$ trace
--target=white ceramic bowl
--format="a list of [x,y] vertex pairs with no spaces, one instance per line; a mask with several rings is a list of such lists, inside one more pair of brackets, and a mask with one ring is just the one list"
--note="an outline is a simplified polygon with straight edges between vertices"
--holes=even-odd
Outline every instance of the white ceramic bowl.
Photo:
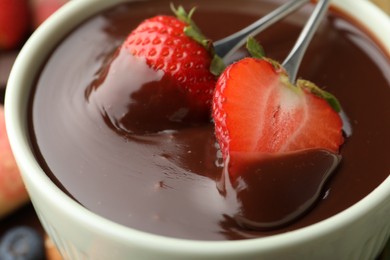
[[[383,247],[390,234],[390,176],[379,187],[355,205],[340,213],[319,223],[291,232],[264,238],[236,241],[197,241],[169,238],[138,231],[116,224],[89,211],[67,196],[50,181],[37,162],[30,146],[27,130],[27,104],[29,93],[40,67],[53,47],[60,41],[63,36],[88,16],[124,0],[80,0],[72,1],[54,15],[34,33],[21,52],[13,68],[8,84],[5,104],[7,129],[13,151],[21,171],[33,204],[44,227],[66,259],[237,259],[373,259]],[[364,0],[338,0],[333,4],[346,13],[360,21],[363,26],[367,27],[390,54],[390,19],[369,2]]]

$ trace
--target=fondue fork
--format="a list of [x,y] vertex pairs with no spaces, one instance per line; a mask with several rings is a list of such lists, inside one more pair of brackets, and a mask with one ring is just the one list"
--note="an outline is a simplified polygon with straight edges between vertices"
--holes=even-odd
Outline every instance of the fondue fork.
[[[231,35],[217,41],[214,44],[216,54],[221,57],[226,64],[229,56],[242,46],[246,41],[247,37],[255,35],[266,29],[271,25],[293,12],[309,1],[310,0],[292,0],[282,5],[250,25]],[[330,0],[319,0],[314,10],[296,42],[294,46],[282,64],[288,73],[292,83],[295,83],[299,67],[305,52],[314,34],[327,11]]]
[[[283,61],[282,65],[288,73],[290,81],[295,84],[297,75],[302,59],[309,44],[314,34],[327,11],[329,6],[330,0],[319,0],[316,6],[304,27],[301,32],[295,44],[285,60]],[[341,111],[339,113],[343,123],[343,131],[348,138],[352,133],[352,128],[350,124],[349,120],[344,110],[341,107]]]
[[288,73],[291,82],[295,83],[300,64],[307,48],[314,34],[323,18],[327,12],[330,0],[319,0],[309,19],[302,30],[294,46],[290,52],[285,60],[283,61],[282,65]]
[[252,35],[256,35],[278,21],[295,11],[310,0],[292,0],[282,5],[253,23],[237,32],[230,35],[224,38],[214,42],[215,51],[217,55],[221,57],[226,64],[227,62],[227,58],[232,54],[238,49],[245,44],[247,37]]

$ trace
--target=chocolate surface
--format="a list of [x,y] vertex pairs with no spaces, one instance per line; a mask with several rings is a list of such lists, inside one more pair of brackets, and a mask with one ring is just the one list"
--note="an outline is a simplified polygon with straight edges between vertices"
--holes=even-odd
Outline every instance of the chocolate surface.
[[[88,209],[121,224],[148,232],[169,236],[193,239],[210,240],[242,239],[270,235],[295,229],[312,224],[329,217],[351,206],[372,191],[389,175],[390,163],[388,159],[390,124],[390,79],[386,73],[390,70],[390,60],[365,32],[339,13],[334,11],[330,12],[318,31],[304,58],[299,75],[325,88],[337,96],[350,120],[353,132],[341,149],[342,161],[325,188],[320,200],[306,215],[286,226],[272,231],[254,231],[241,227],[234,219],[238,209],[217,188],[223,170],[216,146],[212,124],[208,122],[189,127],[182,127],[145,134],[130,134],[107,122],[95,105],[86,98],[86,91],[98,78],[107,61],[132,29],[145,18],[161,13],[170,14],[168,1],[156,1],[152,3],[138,2],[118,6],[90,19],[76,29],[59,44],[46,63],[38,79],[31,100],[31,112],[30,121],[31,137],[38,160],[45,171],[63,190]],[[200,1],[182,1],[187,9],[196,4],[198,8],[194,18],[205,34],[215,40],[235,32],[275,7],[274,1]],[[270,57],[281,61],[287,55],[312,9],[310,5],[263,32],[257,37]],[[145,120],[153,126],[157,122]]]
[[340,156],[326,150],[316,149],[309,149],[280,155],[264,155],[260,156],[255,154],[249,155],[245,153],[232,153],[229,159],[225,161],[223,174],[218,184],[218,189],[231,206],[235,205],[236,209],[233,218],[240,226],[253,230],[265,231],[274,230],[292,223],[313,207],[322,195],[323,187],[337,167],[341,160]]

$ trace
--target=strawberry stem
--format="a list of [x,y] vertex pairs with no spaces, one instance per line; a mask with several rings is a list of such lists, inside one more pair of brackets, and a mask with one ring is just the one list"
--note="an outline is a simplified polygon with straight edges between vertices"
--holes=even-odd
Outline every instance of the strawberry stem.
[[188,26],[185,27],[184,32],[185,34],[203,46],[208,50],[210,46],[209,42],[211,41],[205,37],[202,33],[201,31],[192,19],[192,15],[193,15],[196,9],[196,7],[192,8],[189,13],[186,12],[184,8],[180,5],[177,9],[171,2],[171,8],[172,12],[176,15],[177,18],[187,24]]

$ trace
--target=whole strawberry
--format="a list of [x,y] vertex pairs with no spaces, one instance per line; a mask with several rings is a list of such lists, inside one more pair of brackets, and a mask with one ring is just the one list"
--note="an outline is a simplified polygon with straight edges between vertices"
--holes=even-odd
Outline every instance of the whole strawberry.
[[161,15],[148,19],[141,23],[128,37],[122,47],[135,56],[145,58],[148,65],[155,70],[161,70],[176,85],[178,90],[185,94],[185,98],[189,109],[189,113],[194,112],[210,115],[212,97],[216,81],[216,76],[224,67],[219,58],[214,53],[210,41],[205,38],[191,19],[193,9],[188,15],[182,7],[176,9],[171,7],[177,17]]
[[216,136],[221,148],[224,158],[235,152],[243,152],[265,154],[277,154],[308,149],[324,149],[336,153],[343,142],[342,121],[338,113],[339,105],[336,99],[330,94],[322,90],[313,83],[305,80],[298,80],[295,85],[290,82],[287,74],[283,67],[275,61],[265,58],[246,58],[229,66],[222,74],[217,82],[213,102],[213,118],[215,122],[215,128]]
[[0,49],[6,50],[15,48],[20,45],[22,41],[26,36],[29,29],[30,19],[28,0],[1,0],[0,3]]

